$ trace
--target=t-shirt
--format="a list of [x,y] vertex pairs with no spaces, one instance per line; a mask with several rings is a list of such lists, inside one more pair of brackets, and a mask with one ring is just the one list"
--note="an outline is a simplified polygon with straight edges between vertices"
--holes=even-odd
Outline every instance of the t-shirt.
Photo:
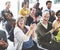
[[[60,43],[60,29],[59,27],[57,35],[55,37],[58,43],[59,41]],[[58,25],[59,24],[57,20],[56,19],[53,23],[53,27],[56,28]]]
[[21,13],[19,14],[23,16],[22,17],[26,18],[27,16],[28,14],[29,16],[29,12],[30,12],[28,8],[25,10],[22,8],[19,13]]

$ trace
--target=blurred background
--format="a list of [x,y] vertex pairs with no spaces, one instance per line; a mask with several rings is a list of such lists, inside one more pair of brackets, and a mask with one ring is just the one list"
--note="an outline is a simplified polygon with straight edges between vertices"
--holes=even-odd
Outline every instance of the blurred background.
[[[14,1],[10,0],[0,0],[0,13],[4,8],[5,10],[5,3],[6,1],[10,1],[11,2],[11,6],[10,10],[11,10],[13,14],[15,19],[16,19],[18,14],[19,14],[19,11],[22,7],[22,2],[27,1],[28,1],[29,5],[29,8],[33,7],[33,5],[37,2],[41,3],[40,4],[40,7],[43,7],[43,10],[46,9],[46,5],[45,4],[47,0],[12,0]],[[60,5],[59,7],[60,3],[60,0],[50,0],[53,2],[52,6],[52,10],[56,11],[55,12],[60,9]]]

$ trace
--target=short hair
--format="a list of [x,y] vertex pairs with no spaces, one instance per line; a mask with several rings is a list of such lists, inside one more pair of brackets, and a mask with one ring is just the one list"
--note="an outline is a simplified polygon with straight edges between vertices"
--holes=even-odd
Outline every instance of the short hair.
[[52,3],[52,1],[47,1],[46,4],[47,6],[48,3]]
[[56,13],[56,16],[58,16],[60,12],[60,11],[59,9]]
[[8,1],[4,4],[6,5],[11,2],[9,1]]
[[36,4],[36,7],[40,5],[40,3],[38,1]]

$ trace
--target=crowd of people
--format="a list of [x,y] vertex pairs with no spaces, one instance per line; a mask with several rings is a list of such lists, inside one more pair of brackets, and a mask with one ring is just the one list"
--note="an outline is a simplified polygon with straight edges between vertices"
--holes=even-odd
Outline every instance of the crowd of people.
[[48,8],[43,11],[43,8],[45,7],[39,7],[40,5],[40,3],[38,2],[31,8],[29,10],[28,6],[28,2],[23,2],[22,5],[22,9],[20,9],[19,13],[20,17],[19,15],[18,19],[14,19],[13,17],[14,17],[13,13],[10,11],[10,7],[11,5],[10,1],[7,1],[5,4],[6,8],[5,9],[1,11],[0,24],[1,25],[0,32],[0,50],[6,50],[4,49],[9,50],[7,49],[9,45],[8,40],[9,40],[14,43],[12,44],[15,48],[15,50],[60,50],[60,10],[56,10],[58,11],[56,13],[55,11],[51,9],[52,5],[52,1],[46,1],[46,7]]

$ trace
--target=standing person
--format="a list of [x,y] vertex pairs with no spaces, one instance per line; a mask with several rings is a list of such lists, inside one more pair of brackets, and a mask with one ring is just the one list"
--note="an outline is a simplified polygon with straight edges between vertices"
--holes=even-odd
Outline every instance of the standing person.
[[30,12],[28,8],[28,2],[23,2],[23,6],[19,13],[21,14],[19,15],[22,15],[22,18],[23,16],[26,21],[26,18],[29,14]]
[[[36,26],[36,24],[32,24],[30,25],[30,28],[28,28],[27,26],[25,26],[23,17],[19,18],[17,22],[17,26],[15,27],[15,29],[14,29],[15,46],[17,46],[17,50],[21,49],[22,46],[22,50],[38,50],[38,48],[34,45],[33,38],[36,38],[36,35],[34,30],[35,30],[35,26]],[[23,45],[21,46],[21,44]],[[22,44],[23,43],[23,44]]]
[[7,1],[5,4],[6,8],[3,10],[2,10],[1,14],[1,18],[4,20],[6,20],[6,16],[8,13],[12,13],[10,10],[10,5],[11,7],[10,1]]
[[26,25],[30,26],[31,23],[35,20],[35,16],[36,10],[35,8],[31,8],[30,11],[30,13],[26,20]]
[[44,49],[45,48],[49,50],[58,50],[57,45],[56,47],[53,43],[53,45],[50,43],[52,39],[52,34],[54,30],[53,28],[52,30],[52,26],[51,22],[47,21],[49,20],[49,16],[50,16],[48,11],[45,11],[45,13],[44,11],[42,15],[44,16],[42,16],[43,20],[37,25],[36,34],[37,32],[37,37],[38,41],[37,39],[39,46],[41,45]]
[[[51,14],[53,10],[51,9],[52,5],[52,1],[47,1],[46,4],[47,9],[44,11],[49,11],[50,17],[50,19],[52,15]],[[49,20],[50,22],[52,21],[50,20]]]

